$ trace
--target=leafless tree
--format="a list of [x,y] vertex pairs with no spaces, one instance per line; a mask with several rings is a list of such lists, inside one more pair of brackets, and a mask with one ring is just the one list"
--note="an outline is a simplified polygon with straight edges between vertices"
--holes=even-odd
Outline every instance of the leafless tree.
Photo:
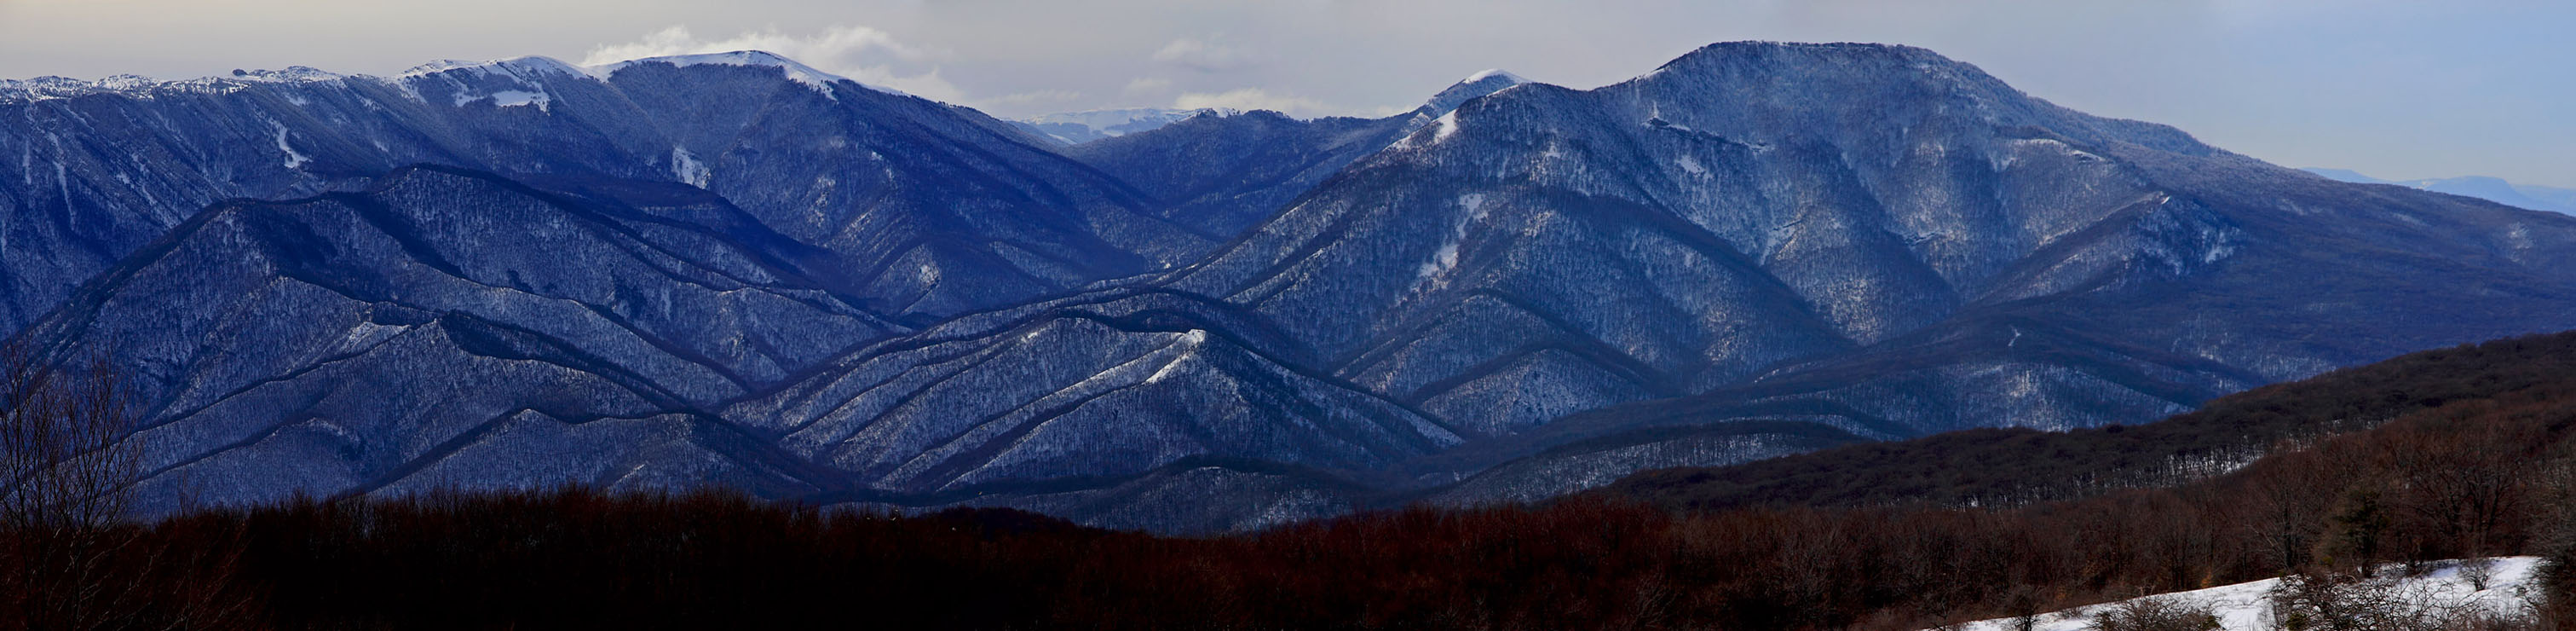
[[134,427],[117,373],[102,361],[75,362],[67,369],[21,347],[0,348],[0,620],[0,628],[146,628],[223,626],[218,621],[240,617],[240,600],[227,597],[223,579],[239,555],[231,550],[175,549],[146,537],[150,529],[129,519],[130,500],[140,472],[140,454],[130,437]]
[[134,430],[115,371],[97,360],[69,370],[53,367],[19,346],[0,350],[0,527],[15,531],[58,533],[100,530],[120,522],[126,517],[132,486],[138,478],[140,454],[126,438]]

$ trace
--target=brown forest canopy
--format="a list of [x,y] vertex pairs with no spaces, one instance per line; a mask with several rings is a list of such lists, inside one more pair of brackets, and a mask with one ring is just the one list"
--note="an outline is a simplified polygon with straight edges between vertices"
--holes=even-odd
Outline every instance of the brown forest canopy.
[[[1905,629],[2316,570],[2482,555],[2533,554],[2570,558],[2571,436],[2576,427],[2576,371],[2566,370],[2576,336],[2542,336],[2429,353],[2228,398],[2174,424],[2250,417],[2286,431],[2248,432],[2249,439],[2296,435],[2245,467],[2174,486],[2101,490],[2006,508],[1972,508],[1814,492],[1813,507],[1774,499],[1721,510],[1676,512],[1602,493],[1543,506],[1387,512],[1214,538],[1169,538],[1083,528],[1019,512],[987,511],[900,518],[773,504],[728,495],[612,496],[582,490],[364,501],[302,501],[244,511],[203,511],[152,525],[119,527],[125,543],[100,563],[107,577],[145,588],[125,614],[140,622],[183,614],[199,626],[248,628],[697,627],[825,622],[904,628],[1532,628]],[[2156,437],[2170,428],[2152,425],[1992,443],[1955,462],[2086,463],[2054,450],[2181,449]],[[0,540],[0,554],[25,555],[46,545],[46,533],[18,529]],[[1943,453],[1943,437],[1854,454]],[[2368,429],[2333,434],[2338,419],[2373,418]],[[46,604],[16,596],[0,604],[23,611]],[[42,593],[6,584],[0,594]]]

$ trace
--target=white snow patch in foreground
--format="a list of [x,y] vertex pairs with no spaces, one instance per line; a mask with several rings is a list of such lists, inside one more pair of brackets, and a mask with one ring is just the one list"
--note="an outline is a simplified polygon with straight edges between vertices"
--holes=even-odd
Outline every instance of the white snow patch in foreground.
[[[2399,579],[2398,593],[2417,608],[2483,607],[2496,612],[2527,610],[2526,596],[2538,590],[2536,571],[2539,563],[2538,557],[2495,557],[2487,590],[2472,590],[2468,580],[2460,576],[2461,564],[2457,561],[2435,562],[2435,571]],[[2211,608],[2220,617],[2223,628],[2229,631],[2251,631],[2272,628],[2269,592],[2281,582],[2277,578],[2197,590],[2157,595],[2146,598],[2169,598],[2184,606]],[[2090,627],[2096,614],[2110,611],[2119,601],[2042,614],[2034,628],[2039,631],[2081,631]],[[2016,628],[2009,617],[1968,623],[1957,627],[1965,631],[2006,631]],[[2391,564],[2383,574],[2401,573],[2402,565]]]

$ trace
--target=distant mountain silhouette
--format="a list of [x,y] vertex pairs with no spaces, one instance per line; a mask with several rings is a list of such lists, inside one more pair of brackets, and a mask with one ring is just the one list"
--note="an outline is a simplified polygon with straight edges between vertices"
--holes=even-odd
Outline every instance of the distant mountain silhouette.
[[2576,214],[2576,189],[2517,184],[2491,177],[2473,176],[2418,180],[2382,180],[2344,169],[2306,168],[2302,170],[2339,181],[2372,184],[2392,184],[2436,192],[2472,197],[2521,208]]

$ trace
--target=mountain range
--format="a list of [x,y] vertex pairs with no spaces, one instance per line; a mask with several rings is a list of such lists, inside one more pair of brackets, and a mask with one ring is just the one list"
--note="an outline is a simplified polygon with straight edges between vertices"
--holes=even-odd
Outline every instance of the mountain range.
[[1229,116],[1240,114],[1237,110],[1213,108],[1183,109],[1148,108],[1124,108],[1050,114],[1010,121],[1021,128],[1071,145],[1146,131],[1200,115]]
[[1972,66],[1909,46],[1749,43],[1712,44],[1630,80],[1585,91],[1481,72],[1395,117],[1297,119],[1271,112],[1210,112],[1085,140],[842,79],[753,51],[577,67],[541,58],[436,64],[385,79],[298,69],[181,82],[40,80],[0,84],[0,155],[20,154],[18,177],[0,177],[0,330],[62,361],[97,355],[129,371],[147,452],[147,505],[583,483],[614,489],[744,488],[766,496],[913,510],[962,505],[1023,507],[1097,525],[1183,532],[1241,529],[1412,501],[1460,504],[1552,497],[1653,467],[1721,465],[1840,444],[1978,427],[2072,428],[2157,419],[2246,388],[2442,345],[2576,327],[2576,218],[2404,188],[2340,183],[2224,151],[2163,125],[2088,116],[2024,94]]
[[2347,169],[2305,168],[2307,172],[2344,182],[2399,185],[2423,190],[2477,198],[2522,208],[2576,214],[2576,189],[2519,184],[2492,177],[2476,176],[2413,180],[2386,180],[2370,177]]

